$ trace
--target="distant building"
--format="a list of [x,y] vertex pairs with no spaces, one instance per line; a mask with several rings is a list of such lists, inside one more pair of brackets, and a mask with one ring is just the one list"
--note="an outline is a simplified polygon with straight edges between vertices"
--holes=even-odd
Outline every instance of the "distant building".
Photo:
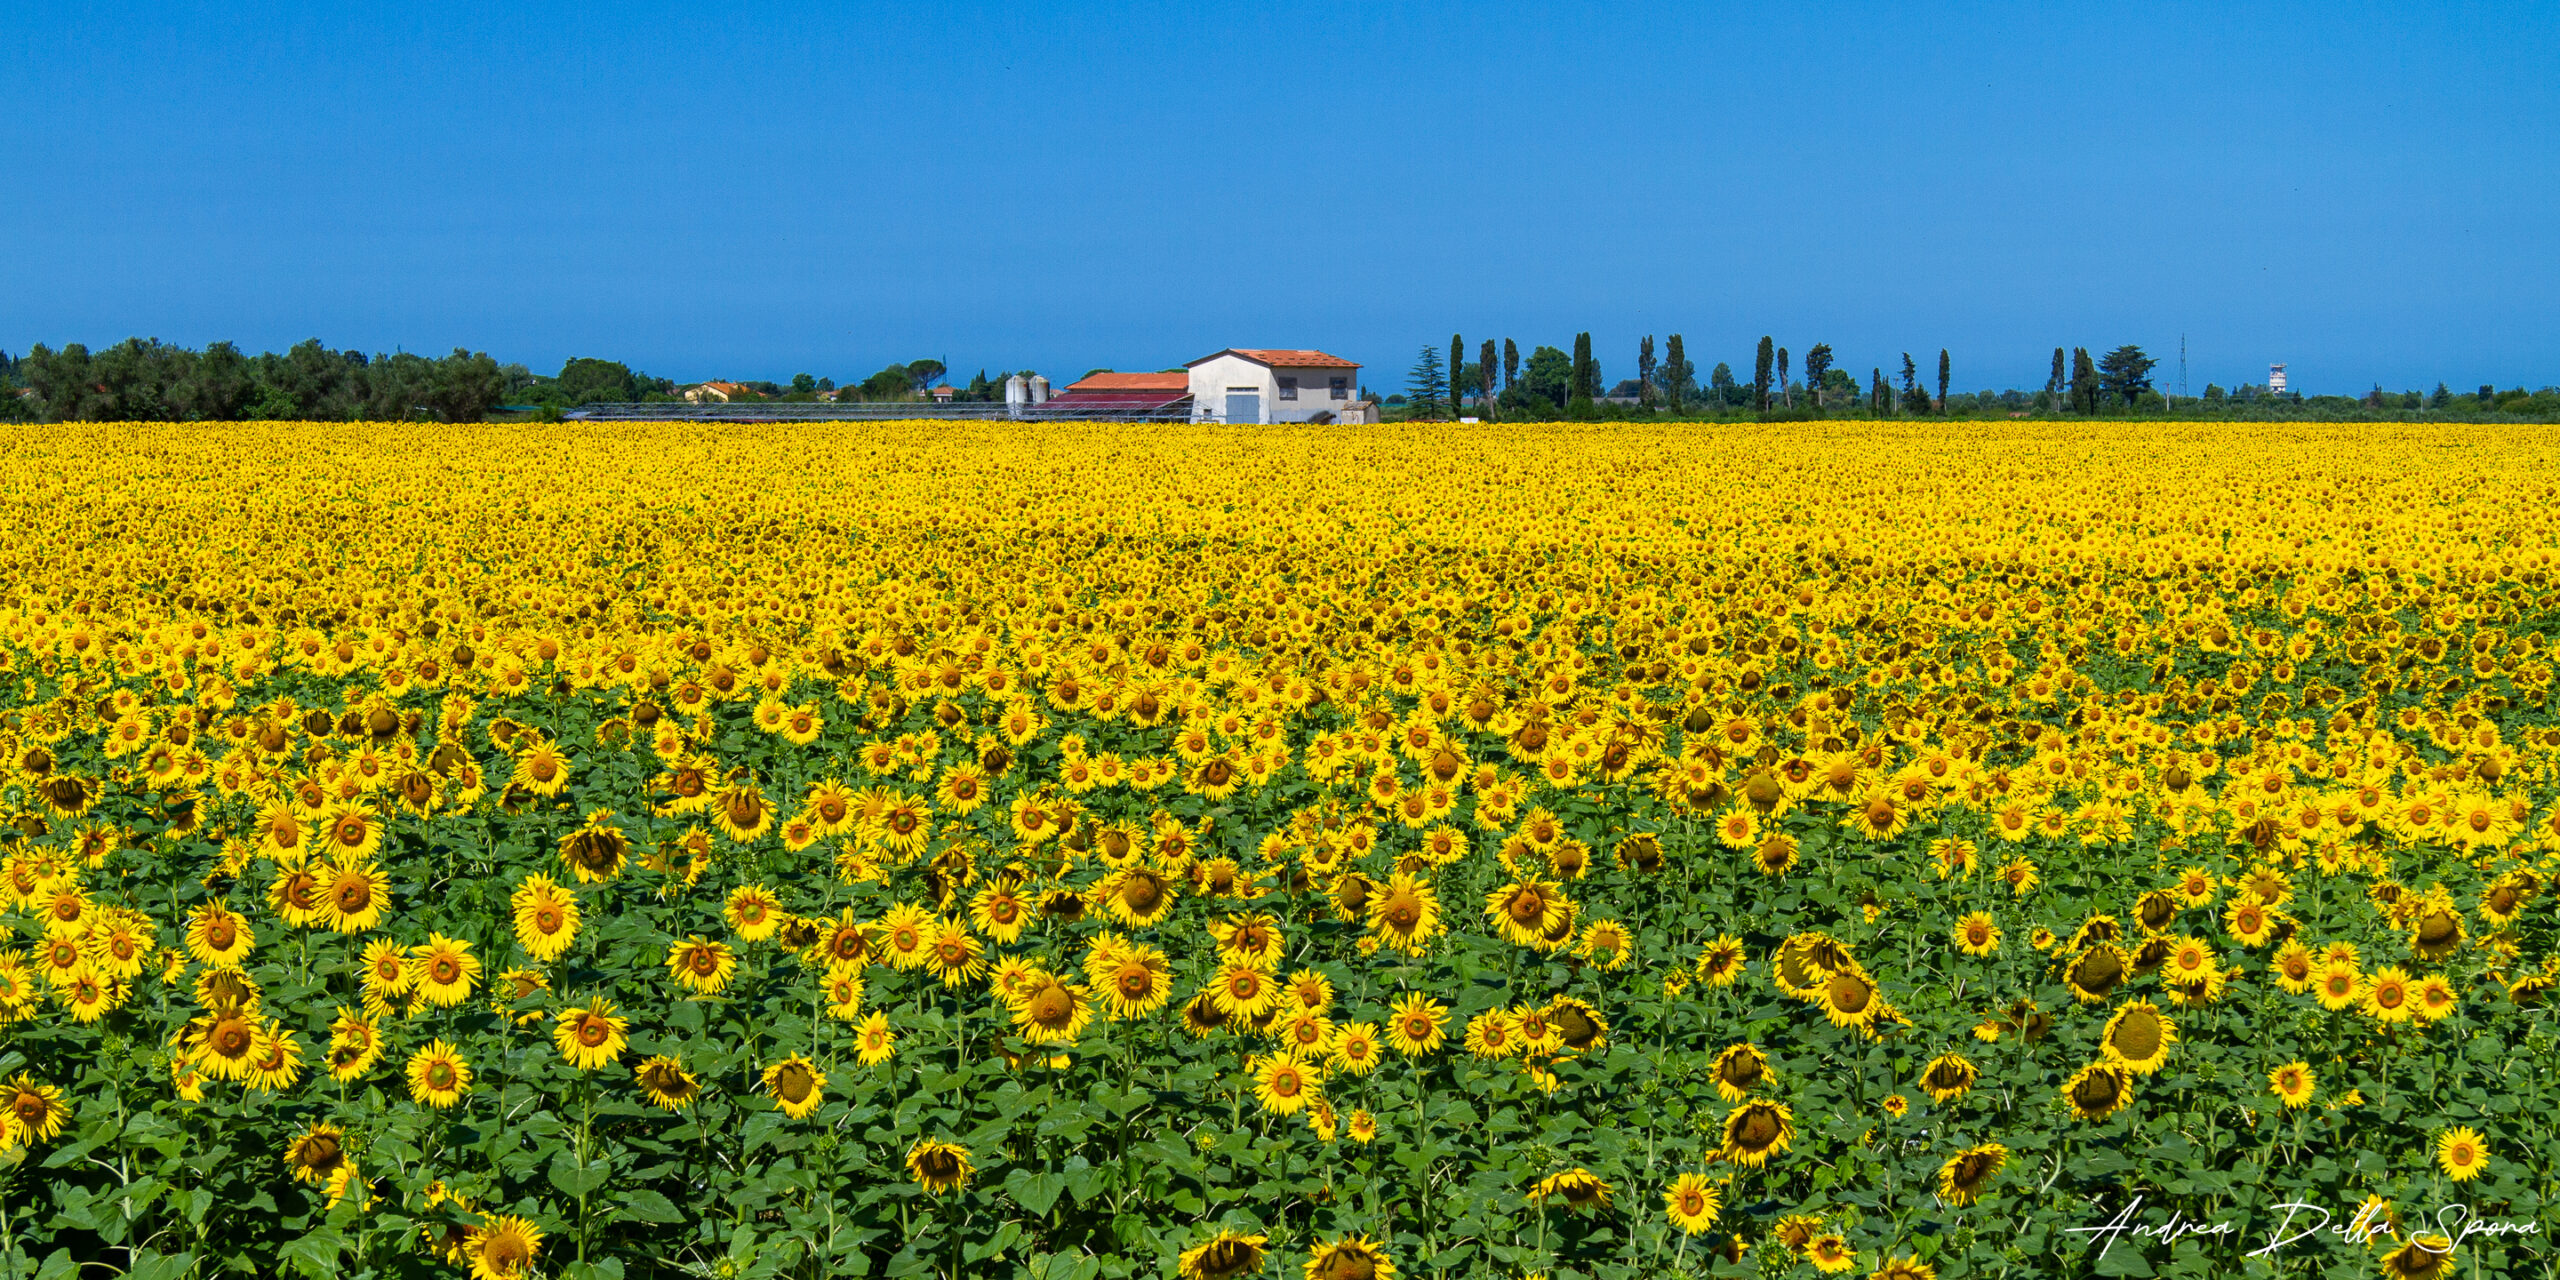
[[953,399],[956,391],[950,384],[945,383],[936,385],[930,388],[930,393],[934,401],[939,404],[949,404]]
[[2276,363],[2270,366],[2268,389],[2271,394],[2280,395],[2287,391],[2286,364]]
[[681,393],[685,401],[698,404],[708,402],[725,403],[737,398],[752,396],[754,391],[742,384],[716,380],[682,388]]
[[1190,416],[1193,403],[1189,373],[1182,371],[1147,373],[1098,372],[1068,385],[1062,392],[1048,400],[1045,408],[1052,412],[1090,413],[1096,418]]
[[1195,419],[1236,423],[1333,422],[1354,402],[1359,364],[1318,351],[1302,349],[1228,349],[1188,362],[1186,383]]

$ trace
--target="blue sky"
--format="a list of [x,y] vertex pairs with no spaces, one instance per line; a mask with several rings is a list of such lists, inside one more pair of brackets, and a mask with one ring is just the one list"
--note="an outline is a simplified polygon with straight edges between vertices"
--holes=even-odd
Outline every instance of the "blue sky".
[[13,164],[0,226],[0,349],[145,336],[279,349],[306,336],[370,350],[475,348],[549,372],[571,355],[609,356],[674,379],[863,375],[889,361],[940,356],[957,369],[1163,368],[1226,346],[1315,346],[1364,362],[1379,391],[1398,387],[1419,346],[1457,333],[1563,346],[1588,329],[1610,380],[1632,375],[1638,337],[1683,332],[1692,362],[1743,370],[1761,333],[1798,352],[1827,341],[1855,373],[1952,350],[1957,388],[2041,385],[2053,346],[2143,344],[2173,385],[2182,333],[2192,387],[2259,379],[2276,359],[2310,392],[2560,383],[2560,8],[2547,4],[1342,4],[333,5],[246,2],[227,6],[30,5],[11,19],[0,84]]

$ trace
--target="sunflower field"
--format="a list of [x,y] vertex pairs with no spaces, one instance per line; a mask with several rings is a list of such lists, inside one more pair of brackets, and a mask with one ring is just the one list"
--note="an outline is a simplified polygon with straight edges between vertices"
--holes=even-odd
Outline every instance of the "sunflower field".
[[1772,425],[1263,427],[975,424],[84,425],[5,428],[0,493],[0,1276],[1226,1277],[2552,1276],[2560,1113],[2552,879],[2559,850],[2560,428],[1837,423]]

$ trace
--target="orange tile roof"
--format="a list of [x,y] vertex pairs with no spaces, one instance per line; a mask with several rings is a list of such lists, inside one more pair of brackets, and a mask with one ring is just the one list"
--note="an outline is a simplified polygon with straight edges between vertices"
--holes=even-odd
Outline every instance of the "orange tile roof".
[[1224,354],[1234,354],[1272,367],[1331,367],[1353,369],[1361,368],[1360,364],[1318,351],[1303,349],[1254,349],[1232,348],[1190,363],[1197,364]]
[[1187,391],[1189,387],[1188,373],[1178,371],[1170,372],[1096,373],[1070,384],[1067,391]]

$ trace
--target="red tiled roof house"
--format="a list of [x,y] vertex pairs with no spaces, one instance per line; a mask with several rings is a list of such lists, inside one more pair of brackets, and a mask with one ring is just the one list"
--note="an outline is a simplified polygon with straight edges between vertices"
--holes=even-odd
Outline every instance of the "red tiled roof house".
[[1358,386],[1359,364],[1318,351],[1299,349],[1227,349],[1187,363],[1187,385],[1197,418],[1235,423],[1266,423],[1332,421],[1353,404]]

